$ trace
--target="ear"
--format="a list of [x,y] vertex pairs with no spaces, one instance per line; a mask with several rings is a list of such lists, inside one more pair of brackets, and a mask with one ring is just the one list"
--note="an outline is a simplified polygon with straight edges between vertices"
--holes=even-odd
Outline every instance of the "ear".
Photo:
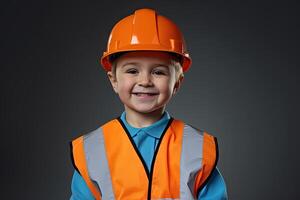
[[116,94],[117,92],[118,94],[117,86],[117,82],[116,75],[111,72],[113,71],[109,71],[108,70],[107,75],[113,88]]
[[179,90],[181,86],[184,79],[184,75],[182,74],[181,74],[176,82],[174,86],[173,93],[174,96]]

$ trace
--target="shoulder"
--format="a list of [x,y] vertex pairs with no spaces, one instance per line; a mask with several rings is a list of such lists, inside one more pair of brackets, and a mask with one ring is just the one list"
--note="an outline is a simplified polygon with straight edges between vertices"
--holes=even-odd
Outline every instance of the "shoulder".
[[211,143],[217,143],[217,138],[215,136],[208,132],[202,129],[200,129],[196,128],[191,125],[185,124],[184,128],[186,133],[192,135],[201,135],[199,136],[203,138],[203,140],[204,140]]
[[203,138],[205,136],[207,137],[208,135],[211,139],[212,138],[216,139],[216,137],[212,134],[203,129],[198,128],[192,125],[180,120],[176,119],[173,120],[176,122],[178,122],[183,124],[183,128],[184,136],[193,138],[194,137],[198,137]]
[[103,127],[114,124],[115,123],[119,120],[116,118],[117,119],[113,119],[99,126],[93,130],[89,131],[88,131],[85,133],[79,134],[79,136],[75,137],[76,138],[72,139],[72,143],[82,140],[84,141],[88,141],[98,139],[103,133]]
[[201,150],[200,154],[208,154],[211,156],[218,158],[218,145],[217,138],[213,135],[202,129],[197,128],[189,124],[183,122],[179,120],[174,120],[182,124],[181,128],[183,129],[182,140],[182,148],[188,152],[194,152],[195,150],[200,148]]

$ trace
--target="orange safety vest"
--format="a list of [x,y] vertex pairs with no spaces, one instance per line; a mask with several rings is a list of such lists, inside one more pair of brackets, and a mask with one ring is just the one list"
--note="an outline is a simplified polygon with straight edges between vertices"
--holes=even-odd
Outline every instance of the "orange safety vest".
[[152,165],[149,171],[144,161],[128,131],[122,121],[118,118],[110,121],[94,131],[78,138],[72,141],[72,157],[75,168],[80,173],[96,200],[118,199],[122,200],[179,199],[197,199],[198,194],[208,180],[216,166],[218,158],[218,150],[216,138],[203,131],[198,130],[180,120],[170,119],[159,141],[153,157]]

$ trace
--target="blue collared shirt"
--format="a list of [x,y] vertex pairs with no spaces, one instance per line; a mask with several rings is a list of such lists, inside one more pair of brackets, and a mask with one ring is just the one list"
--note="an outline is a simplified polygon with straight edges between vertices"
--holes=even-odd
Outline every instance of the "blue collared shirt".
[[127,113],[123,112],[120,118],[126,127],[130,135],[134,141],[146,164],[149,172],[151,166],[153,155],[162,133],[167,125],[170,118],[169,114],[166,111],[163,115],[160,120],[147,127],[140,128],[136,128],[127,123],[126,118],[126,114]]
[[[127,113],[123,112],[120,118],[124,124],[135,143],[147,166],[149,171],[151,165],[153,156],[160,137],[167,125],[170,119],[168,112],[164,112],[164,113],[160,120],[147,127],[140,128],[136,128],[127,123],[126,118],[126,114]],[[226,186],[223,178],[221,174],[217,168],[213,172],[212,176],[204,187],[200,192],[198,199],[205,200],[227,200],[227,195]],[[85,182],[75,169],[73,176],[71,188],[72,192],[71,200],[93,200],[94,198],[92,195]]]

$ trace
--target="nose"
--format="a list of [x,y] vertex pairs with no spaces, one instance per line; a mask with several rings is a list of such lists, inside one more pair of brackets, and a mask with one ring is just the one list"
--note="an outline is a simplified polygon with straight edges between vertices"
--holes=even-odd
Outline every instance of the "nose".
[[141,73],[138,78],[138,85],[141,86],[147,87],[152,86],[153,86],[153,83],[151,78],[151,74],[147,73]]

